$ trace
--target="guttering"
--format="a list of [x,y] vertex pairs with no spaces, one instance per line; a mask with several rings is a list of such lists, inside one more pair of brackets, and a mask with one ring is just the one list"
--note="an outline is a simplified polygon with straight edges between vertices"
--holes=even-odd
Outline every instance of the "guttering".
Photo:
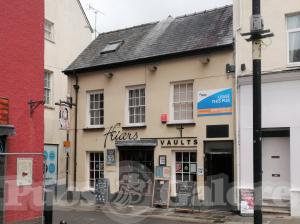
[[75,77],[76,83],[73,87],[75,91],[75,122],[74,139],[74,178],[73,176],[74,182],[74,191],[76,191],[77,173],[77,138],[78,114],[78,95],[79,89],[78,80],[78,76],[74,70],[73,74]]
[[178,52],[168,54],[152,56],[148,57],[135,59],[126,61],[119,62],[107,64],[93,66],[75,69],[71,69],[69,70],[67,69],[62,72],[67,75],[71,75],[75,72],[77,73],[76,74],[80,73],[96,71],[103,69],[109,69],[124,66],[134,65],[139,64],[148,63],[160,60],[166,59],[170,59],[178,57],[191,56],[202,54],[211,53],[211,51],[219,50],[234,49],[234,44],[233,42],[221,46],[217,46],[203,49],[199,49],[190,51]]

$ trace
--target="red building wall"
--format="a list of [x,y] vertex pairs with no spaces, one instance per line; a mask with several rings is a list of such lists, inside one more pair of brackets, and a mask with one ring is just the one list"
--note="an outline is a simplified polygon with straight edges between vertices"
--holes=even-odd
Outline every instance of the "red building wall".
[[[30,111],[28,103],[31,100],[43,100],[44,96],[43,92],[44,66],[44,0],[0,0],[0,97],[5,97],[9,99],[9,123],[15,126],[16,134],[15,136],[8,137],[7,152],[12,153],[18,153],[22,152],[33,153],[43,153],[43,137],[44,133],[43,116],[43,106],[39,106],[30,118]],[[17,221],[31,220],[42,216],[42,211],[43,157],[40,155],[30,156],[18,155],[16,156],[8,155],[6,162],[6,174],[5,201],[4,215],[6,223],[11,223]],[[33,158],[33,182],[32,186],[20,187],[16,186],[16,162],[17,158],[28,158]]]

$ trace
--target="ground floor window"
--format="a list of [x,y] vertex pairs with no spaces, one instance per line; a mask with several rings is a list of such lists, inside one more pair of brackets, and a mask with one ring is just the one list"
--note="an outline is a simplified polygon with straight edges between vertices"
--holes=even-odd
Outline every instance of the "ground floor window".
[[96,187],[95,186],[96,179],[103,178],[104,178],[104,153],[102,152],[90,152],[89,155],[89,186],[92,188]]
[[195,181],[196,183],[197,177],[197,156],[196,152],[176,152],[176,181]]

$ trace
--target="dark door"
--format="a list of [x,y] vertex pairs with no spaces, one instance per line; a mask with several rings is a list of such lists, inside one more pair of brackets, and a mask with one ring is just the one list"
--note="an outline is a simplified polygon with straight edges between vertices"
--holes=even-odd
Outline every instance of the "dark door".
[[[0,223],[3,223],[3,219],[4,201],[4,195],[5,177],[5,156],[1,155],[0,156]],[[4,136],[0,136],[0,152],[5,152],[5,138]]]
[[[233,166],[233,158],[232,149],[233,148],[229,149],[226,143],[223,150],[219,147],[223,147],[218,144],[218,147],[206,148],[205,161],[205,202],[207,206],[215,209],[230,210],[233,205],[233,183],[234,179]],[[213,146],[213,143],[209,143],[207,147]]]
[[141,203],[145,197],[152,195],[153,186],[154,166],[154,150],[150,149],[131,149],[127,150],[120,150],[120,158],[119,177],[120,185],[119,189],[120,193],[124,193],[129,194],[130,197],[136,197],[130,199],[132,203],[136,202],[137,203]]

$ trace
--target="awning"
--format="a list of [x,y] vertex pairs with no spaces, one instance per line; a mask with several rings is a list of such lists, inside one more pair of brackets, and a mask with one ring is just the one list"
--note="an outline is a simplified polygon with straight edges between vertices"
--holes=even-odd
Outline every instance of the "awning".
[[120,147],[153,147],[151,148],[156,147],[157,143],[157,140],[155,139],[145,139],[141,140],[128,140],[120,141],[116,141],[115,145],[119,148]]
[[0,125],[0,136],[11,136],[16,134],[15,131],[15,129],[13,125]]

